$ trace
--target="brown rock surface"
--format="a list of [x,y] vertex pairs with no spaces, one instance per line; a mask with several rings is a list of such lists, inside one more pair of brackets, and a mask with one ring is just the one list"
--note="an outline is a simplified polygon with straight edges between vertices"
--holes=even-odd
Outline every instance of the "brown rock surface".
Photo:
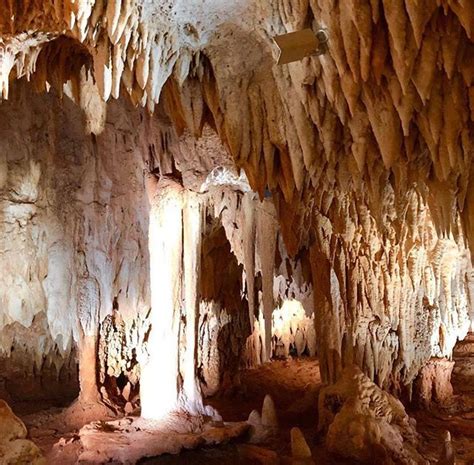
[[418,440],[414,421],[408,416],[402,403],[391,395],[383,391],[376,385],[356,367],[349,367],[344,370],[343,375],[338,382],[331,386],[323,388],[320,392],[319,403],[319,428],[327,431],[326,443],[329,450],[336,455],[366,463],[370,463],[374,458],[380,463],[390,463],[411,465],[427,463],[417,451]]
[[46,465],[46,461],[43,456],[39,448],[31,441],[27,439],[27,430],[23,422],[17,417],[13,413],[11,409],[6,402],[0,399],[0,463],[7,465]]

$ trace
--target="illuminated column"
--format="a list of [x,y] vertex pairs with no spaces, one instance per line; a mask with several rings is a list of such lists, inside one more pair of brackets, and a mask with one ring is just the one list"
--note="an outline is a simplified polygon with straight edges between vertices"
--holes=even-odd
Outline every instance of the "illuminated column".
[[149,178],[147,188],[151,206],[150,213],[149,236],[151,298],[152,309],[150,318],[151,328],[148,344],[149,361],[142,367],[141,391],[142,417],[159,420],[177,407],[179,388],[179,332],[181,301],[181,288],[183,241],[183,188],[172,180],[164,179],[153,185],[153,180]]
[[184,268],[184,298],[186,321],[186,350],[184,358],[182,374],[183,378],[183,406],[192,413],[199,413],[203,411],[202,397],[199,384],[196,377],[197,355],[197,336],[199,317],[199,304],[198,300],[199,284],[199,279],[201,272],[201,246],[202,212],[201,206],[197,194],[188,191],[186,198],[186,202],[183,213],[184,235],[184,248],[183,252]]

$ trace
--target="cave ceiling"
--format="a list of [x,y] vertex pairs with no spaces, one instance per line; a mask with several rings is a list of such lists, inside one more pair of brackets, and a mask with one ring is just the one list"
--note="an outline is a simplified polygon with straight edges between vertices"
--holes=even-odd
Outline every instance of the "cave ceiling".
[[[287,238],[295,251],[306,238],[303,230],[305,219],[301,206],[325,212],[337,208],[338,199],[349,193],[370,206],[376,221],[383,221],[387,185],[400,200],[398,220],[404,222],[408,193],[413,187],[428,205],[439,232],[458,235],[461,222],[470,239],[472,182],[471,177],[474,59],[474,11],[467,1],[413,0],[316,0],[162,1],[122,0],[30,1],[2,1],[0,64],[0,78],[3,97],[8,98],[9,81],[17,77],[31,80],[38,91],[54,86],[61,92],[68,81],[72,94],[79,103],[84,75],[91,72],[104,101],[127,93],[134,104],[147,107],[152,112],[158,104],[170,117],[178,134],[186,129],[199,137],[206,122],[215,128],[239,168],[244,168],[253,188],[262,195],[266,186],[277,195],[281,212],[285,204],[299,205],[296,214],[284,216],[294,230]],[[326,29],[329,37],[328,53],[285,66],[274,66],[272,36],[314,26]]]

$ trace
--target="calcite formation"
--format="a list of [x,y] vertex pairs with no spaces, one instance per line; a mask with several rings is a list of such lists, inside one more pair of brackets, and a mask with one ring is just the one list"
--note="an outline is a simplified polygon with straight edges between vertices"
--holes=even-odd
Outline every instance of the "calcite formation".
[[[410,383],[425,361],[436,351],[445,356],[468,327],[466,304],[468,256],[463,244],[471,242],[470,179],[472,129],[471,60],[473,16],[470,6],[461,2],[367,2],[302,1],[293,6],[288,2],[211,2],[204,10],[194,2],[147,2],[133,1],[42,2],[41,8],[35,3],[6,2],[2,25],[2,93],[7,98],[9,79],[27,77],[39,91],[54,86],[59,93],[66,91],[87,110],[87,73],[93,73],[101,99],[117,98],[122,87],[134,103],[153,109],[158,102],[179,135],[186,129],[199,136],[208,122],[229,149],[236,167],[245,168],[251,187],[263,196],[266,187],[273,193],[276,215],[290,255],[309,254],[317,284],[314,297],[326,329],[316,322],[324,379],[334,381],[347,361],[354,361],[381,384]],[[271,36],[311,25],[313,21],[329,32],[329,53],[284,67],[272,66]],[[264,361],[271,355],[269,281],[267,272],[262,280],[265,321]],[[159,155],[162,175],[172,170],[168,141]],[[431,340],[433,326],[441,325],[445,337],[442,346]],[[438,308],[440,314],[423,323],[427,306]],[[272,237],[263,239],[265,257],[274,252]],[[257,241],[268,224],[257,218]],[[414,337],[422,350],[412,350]]]
[[25,426],[21,420],[15,416],[6,402],[0,399],[0,462],[5,465],[29,464],[34,465],[46,465],[46,461],[43,456],[39,448],[31,441],[27,439],[27,431]]
[[445,431],[444,438],[444,442],[440,458],[438,462],[439,465],[454,465],[456,462],[455,456],[455,452],[451,440],[451,435],[449,431]]
[[[2,288],[2,376],[7,391],[20,398],[74,398],[78,388],[75,360],[78,355],[81,375],[81,399],[88,404],[100,401],[124,408],[137,407],[142,364],[149,355],[146,342],[150,328],[150,288],[148,246],[150,204],[146,196],[143,167],[156,150],[155,139],[161,137],[160,123],[120,102],[109,105],[105,130],[98,139],[83,134],[88,120],[77,107],[52,95],[34,95],[27,87],[21,86],[3,105],[5,141],[18,126],[29,137],[24,145],[20,141],[2,155],[6,161],[1,239],[4,245],[1,257],[4,274]],[[257,366],[264,358],[264,342],[261,281],[262,269],[260,257],[264,253],[255,242],[256,227],[255,220],[260,203],[243,176],[237,176],[221,166],[231,162],[221,146],[213,163],[202,166],[195,164],[205,174],[189,176],[183,195],[192,198],[207,220],[195,234],[202,238],[202,248],[193,243],[194,252],[202,255],[204,271],[195,276],[199,285],[199,309],[196,330],[199,375],[205,394],[216,392],[227,372],[231,373],[240,366]],[[289,257],[282,239],[278,234],[278,268],[269,262],[271,287],[266,287],[266,299],[280,307],[270,319],[272,355],[285,356],[289,349],[314,354],[315,344],[313,321],[312,284],[304,278],[309,266]],[[136,148],[131,129],[143,118],[148,122]],[[19,122],[27,104],[32,106],[38,118]],[[189,164],[178,151],[189,145],[185,138],[176,149],[176,160],[186,168]],[[23,189],[34,189],[34,198],[17,198]],[[51,130],[51,139],[44,140],[37,126]],[[203,157],[210,148],[195,147],[196,156]],[[31,169],[37,171],[35,184],[30,181]],[[51,107],[48,113],[38,111],[42,104]],[[106,159],[112,146],[117,156]],[[29,143],[36,147],[34,154],[28,154]],[[253,275],[243,274],[244,269],[253,269]],[[71,312],[62,313],[61,308],[71,308]],[[246,228],[250,231],[246,237],[241,234]]]
[[291,441],[292,461],[292,465],[314,465],[315,462],[313,460],[311,451],[302,432],[299,428],[295,427],[291,429]]
[[[1,0],[0,5],[0,359],[2,390],[22,398],[79,396],[84,403],[104,402],[133,410],[141,402],[143,416],[157,418],[176,407],[203,414],[202,394],[215,394],[224,380],[243,366],[256,366],[275,357],[318,353],[324,383],[334,383],[355,363],[367,377],[359,382],[403,416],[369,381],[398,393],[411,386],[428,360],[450,358],[455,344],[473,326],[471,253],[474,249],[474,173],[473,168],[474,74],[474,9],[468,0],[210,0],[204,3],[197,0]],[[324,29],[329,39],[326,53],[283,66],[274,65],[272,37],[305,28]],[[364,411],[360,419],[372,428],[375,418]],[[393,432],[385,416],[383,425]]]
[[[81,463],[93,464],[116,463],[126,465],[132,465],[140,462],[148,457],[152,458],[164,454],[177,454],[182,451],[202,447],[207,447],[237,439],[246,433],[248,426],[245,422],[231,423],[214,423],[206,419],[187,418],[173,419],[167,424],[159,423],[141,418],[134,418],[129,417],[109,423],[101,422],[94,422],[81,428],[78,434],[68,442],[64,441],[56,445],[50,457],[52,463],[71,464]],[[170,425],[187,424],[187,430],[178,431]]]
[[431,359],[421,370],[418,376],[417,382],[415,384],[415,388],[417,395],[417,400],[426,408],[430,407],[432,402],[438,403],[440,407],[448,407],[452,400],[453,392],[453,388],[451,384],[451,377],[454,366],[454,362],[446,359]]
[[276,440],[278,436],[278,421],[276,409],[272,398],[268,395],[266,395],[263,402],[261,413],[256,410],[251,412],[247,421],[250,427],[249,436],[249,442],[255,444],[266,444]]
[[339,381],[333,385],[322,389],[319,400],[319,428],[328,430],[326,440],[329,450],[340,456],[366,463],[373,462],[418,465],[427,463],[417,452],[417,437],[414,422],[406,413],[402,403],[394,397],[383,391],[356,367],[347,367]]
[[[0,189],[0,238],[1,294],[0,329],[1,375],[9,392],[21,399],[65,397],[74,398],[78,390],[76,355],[92,361],[99,357],[77,350],[91,340],[91,351],[100,344],[101,325],[114,308],[119,308],[122,318],[130,325],[149,311],[148,255],[147,251],[148,205],[143,187],[142,165],[134,133],[130,128],[137,125],[141,117],[129,107],[120,105],[108,109],[108,117],[114,120],[99,141],[84,132],[84,116],[78,107],[58,100],[50,95],[34,95],[28,87],[19,86],[9,100],[2,103],[0,111],[2,137],[1,162],[2,183]],[[108,157],[111,151],[118,156]]]
[[288,357],[291,350],[296,356],[301,356],[306,353],[311,356],[316,356],[316,339],[314,321],[314,314],[309,317],[306,313],[305,309],[299,301],[295,300],[288,300],[283,303],[282,307],[273,311],[273,323],[272,334],[274,340],[272,354],[276,356]]

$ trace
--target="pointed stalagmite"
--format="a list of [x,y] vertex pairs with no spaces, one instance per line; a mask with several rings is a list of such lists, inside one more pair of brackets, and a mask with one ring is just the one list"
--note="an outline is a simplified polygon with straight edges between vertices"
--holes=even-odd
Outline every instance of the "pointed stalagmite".
[[275,406],[272,398],[268,395],[266,395],[263,402],[261,415],[257,410],[253,410],[250,414],[247,422],[250,426],[249,442],[253,444],[266,444],[271,443],[275,440],[278,429],[278,421]]
[[455,465],[456,461],[454,448],[452,443],[451,434],[449,431],[444,431],[444,440],[440,456],[440,458],[437,463],[439,465]]
[[247,420],[250,425],[254,426],[258,426],[262,425],[262,418],[260,414],[257,410],[252,410],[250,414],[249,415],[248,420]]
[[293,427],[290,432],[291,438],[291,445],[292,457],[296,459],[311,459],[312,457],[311,449],[310,449],[302,432],[299,428]]
[[278,427],[278,420],[275,405],[273,400],[271,396],[267,394],[264,399],[262,409],[262,416],[261,414],[262,421],[262,425],[268,427],[274,427],[274,428]]

